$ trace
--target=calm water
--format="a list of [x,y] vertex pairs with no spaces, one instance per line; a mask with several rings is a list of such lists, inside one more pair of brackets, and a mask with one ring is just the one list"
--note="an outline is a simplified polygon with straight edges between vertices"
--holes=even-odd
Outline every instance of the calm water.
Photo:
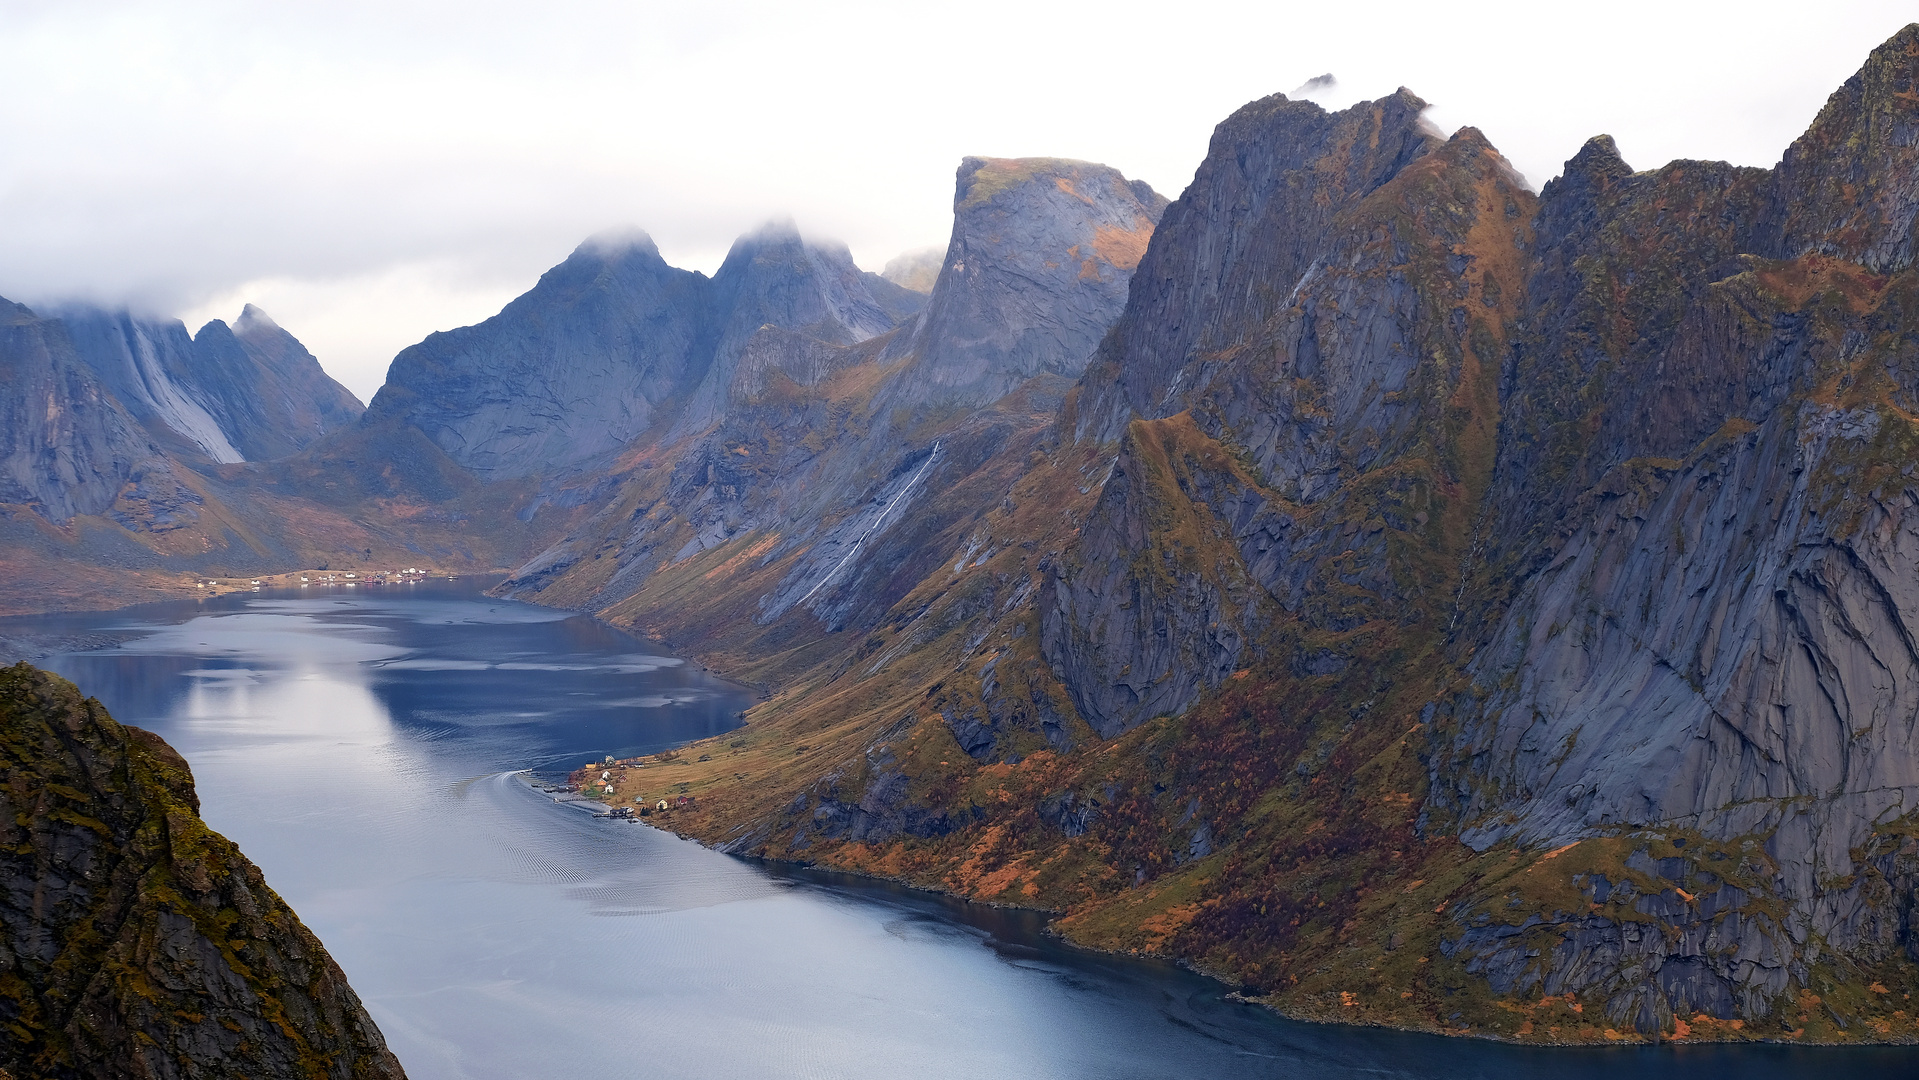
[[1291,1023],[1225,999],[1218,985],[1168,966],[1083,954],[1045,938],[1040,919],[829,875],[777,870],[713,853],[654,829],[592,818],[537,791],[519,771],[565,769],[602,755],[648,751],[731,728],[748,701],[737,689],[582,617],[482,597],[469,586],[442,583],[382,589],[266,593],[92,615],[4,621],[0,629],[132,635],[123,645],[44,661],[105,703],[117,718],[159,731],[192,762],[208,822],[237,841],[333,952],[415,1080],[618,1075],[692,1078],[1639,1077],[1915,1075],[1913,1051],[1702,1048],[1535,1052],[1474,1041]]

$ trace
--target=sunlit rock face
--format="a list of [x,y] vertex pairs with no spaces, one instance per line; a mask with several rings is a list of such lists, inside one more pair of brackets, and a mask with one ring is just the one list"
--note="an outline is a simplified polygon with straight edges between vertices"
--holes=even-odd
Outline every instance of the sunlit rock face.
[[155,734],[121,726],[65,680],[22,664],[0,671],[0,798],[7,850],[0,864],[0,968],[6,972],[0,1003],[8,1027],[0,1042],[0,1066],[14,1076],[92,1078],[237,1076],[366,1080],[404,1076],[372,1019],[322,946],[231,842],[204,826],[188,763]]
[[886,358],[911,357],[911,369],[896,393],[909,401],[982,405],[996,399],[1027,378],[1043,374],[1076,377],[1126,302],[1128,285],[1167,203],[1162,195],[1106,166],[1058,159],[1004,159],[968,157],[958,170],[952,235],[923,316],[887,349]]

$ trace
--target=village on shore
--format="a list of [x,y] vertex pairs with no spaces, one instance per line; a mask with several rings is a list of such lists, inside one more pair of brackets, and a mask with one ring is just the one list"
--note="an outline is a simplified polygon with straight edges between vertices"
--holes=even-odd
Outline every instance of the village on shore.
[[607,804],[608,810],[603,816],[619,819],[634,819],[694,808],[697,798],[686,792],[686,783],[665,783],[666,790],[656,795],[641,791],[645,779],[639,771],[650,766],[655,769],[681,762],[676,751],[670,750],[653,755],[622,758],[606,755],[603,760],[582,766],[568,776],[566,788],[587,798]]

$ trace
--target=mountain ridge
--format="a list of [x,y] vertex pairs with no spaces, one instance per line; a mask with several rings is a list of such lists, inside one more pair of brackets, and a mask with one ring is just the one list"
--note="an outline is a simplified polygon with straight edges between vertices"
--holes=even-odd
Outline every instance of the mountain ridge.
[[[1551,1043],[1716,1039],[1914,1041],[1919,938],[1907,916],[1919,893],[1918,653],[1919,273],[1911,266],[1919,183],[1919,23],[1880,45],[1772,170],[1686,160],[1636,172],[1598,135],[1535,195],[1478,129],[1437,133],[1409,89],[1336,111],[1274,94],[1221,122],[1191,185],[1171,204],[1107,167],[1055,159],[965,159],[956,175],[953,234],[922,306],[783,225],[743,238],[714,279],[668,268],[644,237],[583,246],[494,319],[409,348],[364,417],[284,459],[175,469],[206,519],[295,506],[360,547],[512,566],[500,593],[591,612],[765,689],[744,730],[657,757],[660,794],[697,793],[672,826],[724,849],[885,875],[987,901],[1051,908],[1074,941],[1192,961],[1287,1014]],[[41,325],[19,339],[55,358],[58,329]]]

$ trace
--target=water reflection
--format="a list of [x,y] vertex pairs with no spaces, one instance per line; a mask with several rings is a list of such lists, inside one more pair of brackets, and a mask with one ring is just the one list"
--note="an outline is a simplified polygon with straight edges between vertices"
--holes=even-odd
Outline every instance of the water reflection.
[[119,647],[49,660],[123,719],[162,731],[193,763],[208,820],[242,845],[340,961],[414,1078],[545,1077],[605,1073],[697,1077],[1234,1077],[1803,1076],[1836,1068],[1910,1075],[1907,1052],[1766,1048],[1544,1052],[1387,1032],[1292,1024],[1224,998],[1218,985],[1170,966],[1087,954],[1046,938],[1038,915],[975,906],[870,881],[722,857],[657,830],[596,819],[544,796],[522,770],[563,768],[606,754],[639,753],[730,728],[747,701],[737,689],[585,618],[485,598],[461,585],[259,595],[37,621],[46,632],[114,630],[130,637]]

